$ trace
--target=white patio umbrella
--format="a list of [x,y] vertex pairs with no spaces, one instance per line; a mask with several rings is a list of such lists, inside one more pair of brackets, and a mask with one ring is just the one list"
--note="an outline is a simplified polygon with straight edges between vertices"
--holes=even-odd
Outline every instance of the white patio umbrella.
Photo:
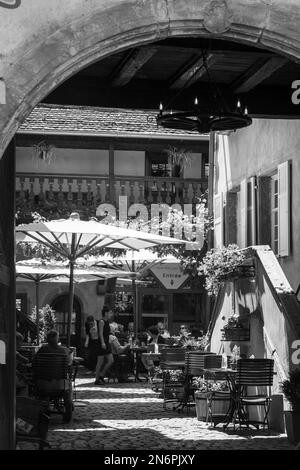
[[70,278],[69,287],[69,306],[68,327],[67,346],[70,346],[71,316],[73,308],[74,272],[74,268],[76,260],[89,252],[94,248],[109,248],[130,250],[137,251],[165,244],[183,244],[183,241],[169,237],[162,236],[142,231],[108,225],[95,220],[91,221],[81,221],[78,213],[72,213],[69,219],[55,220],[47,222],[39,222],[16,226],[16,242],[36,242],[41,243],[69,261],[69,274]]
[[[16,263],[16,277],[31,281],[35,283],[36,293],[36,315],[37,337],[37,344],[39,344],[39,292],[40,282],[51,282],[62,283],[69,282],[69,267],[62,264],[58,264],[54,265],[49,263],[44,263],[38,259],[33,259],[28,261],[21,261]],[[131,272],[117,271],[119,270],[100,267],[85,267],[81,266],[76,269],[76,273],[74,276],[74,283],[91,282],[99,279],[116,277],[120,275],[125,276],[131,276]]]

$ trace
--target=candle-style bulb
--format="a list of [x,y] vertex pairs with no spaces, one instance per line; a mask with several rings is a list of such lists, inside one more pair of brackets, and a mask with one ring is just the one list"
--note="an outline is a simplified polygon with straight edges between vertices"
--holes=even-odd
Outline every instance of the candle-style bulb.
[[237,107],[238,108],[242,107],[241,106],[240,100],[238,98]]
[[159,110],[162,111],[163,109],[163,105],[160,101],[159,108]]
[[244,112],[245,115],[248,115],[248,110],[246,105]]
[[173,111],[171,109],[170,112],[171,116],[173,113]]
[[198,99],[199,98],[195,97],[194,104],[196,107],[198,104]]

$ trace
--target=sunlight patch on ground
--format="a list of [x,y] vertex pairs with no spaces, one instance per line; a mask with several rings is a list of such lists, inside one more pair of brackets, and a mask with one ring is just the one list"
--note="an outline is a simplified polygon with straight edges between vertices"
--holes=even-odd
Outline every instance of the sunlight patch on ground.
[[162,400],[158,398],[153,397],[147,398],[139,398],[133,397],[135,398],[109,398],[89,399],[85,398],[84,402],[93,403],[97,403],[101,404],[108,403],[114,403],[118,404],[125,403],[160,403]]
[[95,386],[93,387],[86,387],[76,386],[76,391],[95,391],[99,390],[105,392],[115,394],[123,394],[148,395],[154,395],[154,393],[151,389],[147,390],[140,390],[132,388],[125,389],[117,388],[111,388],[106,386],[100,387]]

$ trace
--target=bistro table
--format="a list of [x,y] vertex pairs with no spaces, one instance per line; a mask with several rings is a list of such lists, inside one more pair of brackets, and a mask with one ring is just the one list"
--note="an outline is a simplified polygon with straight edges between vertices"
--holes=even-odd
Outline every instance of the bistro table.
[[147,353],[147,347],[143,346],[134,346],[130,349],[133,355],[134,363],[134,368],[133,373],[136,381],[142,382],[141,381],[141,379],[139,377],[141,361],[141,356],[143,353]]

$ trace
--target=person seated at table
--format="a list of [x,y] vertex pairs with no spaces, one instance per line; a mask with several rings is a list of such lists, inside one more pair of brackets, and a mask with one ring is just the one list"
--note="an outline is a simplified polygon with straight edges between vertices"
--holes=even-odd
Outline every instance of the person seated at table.
[[133,340],[135,335],[134,330],[134,322],[129,322],[127,326],[127,330],[125,332],[127,339],[127,341],[129,341],[131,337],[132,341]]
[[163,322],[158,322],[156,326],[157,326],[159,332],[159,336],[163,337],[164,338],[170,338],[170,334],[168,330],[166,328]]
[[38,355],[45,353],[62,354],[66,356],[68,361],[68,365],[72,365],[72,355],[67,347],[62,346],[59,342],[59,333],[55,330],[50,330],[47,334],[47,344],[42,346],[37,352],[36,355],[38,358]]
[[130,354],[130,343],[128,343],[121,345],[118,338],[116,334],[118,330],[118,324],[114,322],[110,324],[111,331],[109,337],[109,341],[114,359],[114,362],[111,368],[108,372],[115,374],[119,382],[127,382],[129,369],[133,368],[133,361]]
[[[117,330],[115,331],[115,335],[119,341],[120,345],[125,345],[127,342],[127,336],[124,330],[124,325],[122,324],[117,324],[116,322],[117,326]],[[112,323],[111,324],[112,326]]]
[[177,343],[177,345],[181,347],[185,347],[187,343],[187,342],[190,338],[191,335],[187,326],[187,325],[184,324],[180,326],[180,334],[179,339]]
[[[150,326],[147,330],[147,332],[150,338],[148,342],[148,345],[155,344],[165,344],[165,341],[163,337],[159,334],[159,329],[155,326]],[[152,358],[148,357],[143,357],[143,355],[141,359],[145,369],[149,372],[153,372],[155,368],[159,363],[159,360],[153,360]]]

